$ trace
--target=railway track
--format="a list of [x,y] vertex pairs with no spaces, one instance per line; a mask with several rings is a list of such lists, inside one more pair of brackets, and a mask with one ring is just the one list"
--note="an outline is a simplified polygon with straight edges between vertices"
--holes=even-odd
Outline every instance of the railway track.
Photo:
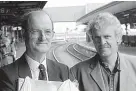
[[55,61],[59,62],[59,61],[55,54],[55,50],[60,46],[64,44],[65,43],[58,43],[54,45],[53,45],[50,50],[47,54],[47,57],[52,60]]
[[56,61],[59,62],[59,58],[56,56],[56,52],[55,52],[58,47],[63,46],[66,44],[61,44],[57,46],[56,46],[53,51],[52,54],[53,52],[53,56]]
[[78,44],[74,44],[76,45],[73,45],[73,47],[75,50],[83,55],[84,55],[90,58],[94,56],[96,53],[96,51],[92,50]]
[[90,58],[80,53],[75,49],[74,48],[73,46],[76,44],[72,44],[67,47],[67,52],[71,54],[73,56],[81,61],[88,59]]
[[[83,48],[78,49],[80,48],[78,47],[79,45],[78,44],[74,44],[73,47],[74,50],[88,58],[90,58],[90,55],[89,57],[87,49]],[[82,51],[83,50],[85,51]]]
[[95,54],[95,52],[88,49],[77,44],[72,44],[68,46],[67,50],[71,55],[75,57],[81,61],[87,60],[88,59],[94,56]]
[[67,52],[66,48],[67,50],[67,47],[72,43],[68,43],[61,45],[55,48],[53,54],[56,60],[58,60],[59,63],[62,63],[66,65],[70,68],[74,66],[76,64],[80,62],[80,60],[76,58]]
[[[66,44],[62,44],[55,46],[52,52],[52,53],[54,60],[60,63],[62,63],[68,66],[69,67],[71,67],[80,62],[88,59],[93,56],[94,52],[92,51],[90,52],[93,52],[89,54],[92,56],[86,55],[89,50],[90,53],[89,49],[85,54],[81,52],[84,50],[88,50],[82,47],[83,46],[77,47],[80,45],[73,43],[68,43],[70,44],[66,43]],[[82,48],[82,50],[77,49],[79,48]]]

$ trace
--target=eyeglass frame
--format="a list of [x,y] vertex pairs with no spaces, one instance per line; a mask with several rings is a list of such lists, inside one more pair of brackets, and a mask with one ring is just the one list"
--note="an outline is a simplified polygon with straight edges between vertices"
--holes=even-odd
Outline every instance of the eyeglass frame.
[[[51,38],[51,36],[53,36],[54,33],[56,33],[53,30],[47,29],[46,30],[40,30],[40,29],[27,29],[33,38],[34,37],[34,32],[36,33],[37,32],[39,33],[39,35],[35,35],[36,38],[41,35],[40,34],[42,34],[42,32],[41,31],[43,31],[47,33],[44,33],[46,37],[46,38]],[[46,35],[49,34],[50,31],[50,35]],[[34,31],[35,30],[35,31]],[[47,30],[48,30],[48,31]]]

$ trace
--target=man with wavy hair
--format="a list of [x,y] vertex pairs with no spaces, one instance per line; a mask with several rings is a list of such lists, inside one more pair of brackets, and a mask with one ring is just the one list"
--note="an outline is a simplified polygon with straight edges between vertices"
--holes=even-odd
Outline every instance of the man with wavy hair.
[[136,57],[123,54],[119,53],[118,48],[119,44],[121,43],[122,35],[122,30],[121,25],[118,19],[113,15],[107,12],[103,12],[105,13],[99,13],[93,20],[89,22],[88,27],[88,34],[92,39],[97,52],[95,56],[89,59],[78,64],[71,68],[72,80],[76,79],[79,83],[79,87],[80,91],[135,91],[136,89]]

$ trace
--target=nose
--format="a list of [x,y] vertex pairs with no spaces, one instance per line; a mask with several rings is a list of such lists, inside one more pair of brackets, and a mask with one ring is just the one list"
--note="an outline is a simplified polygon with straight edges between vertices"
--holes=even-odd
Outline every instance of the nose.
[[40,36],[39,35],[39,40],[42,41],[46,39],[46,37],[45,33],[42,32]]
[[101,45],[105,44],[106,42],[107,41],[103,38],[101,38],[100,41]]

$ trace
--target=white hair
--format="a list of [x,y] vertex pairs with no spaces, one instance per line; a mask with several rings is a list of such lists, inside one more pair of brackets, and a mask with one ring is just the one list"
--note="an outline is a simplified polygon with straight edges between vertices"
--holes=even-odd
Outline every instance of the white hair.
[[88,31],[89,35],[93,34],[91,33],[97,30],[102,29],[105,27],[109,26],[113,26],[115,29],[115,34],[121,36],[122,36],[122,29],[120,21],[117,19],[117,17],[112,14],[108,12],[102,12],[104,13],[100,13],[92,20],[94,21],[90,21],[88,25]]

